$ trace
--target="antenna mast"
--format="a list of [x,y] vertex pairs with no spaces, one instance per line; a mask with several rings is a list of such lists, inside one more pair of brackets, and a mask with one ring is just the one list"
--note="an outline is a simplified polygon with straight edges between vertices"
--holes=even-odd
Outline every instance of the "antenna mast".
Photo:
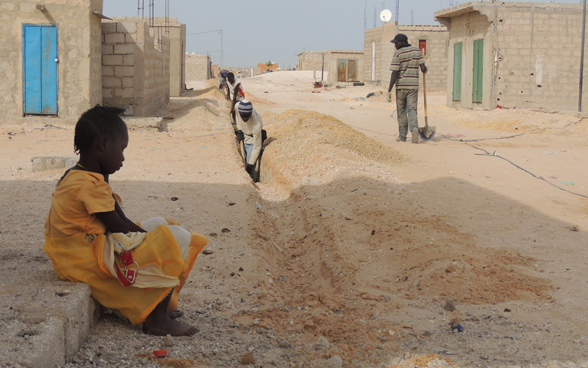
[[399,19],[399,0],[396,0],[396,22],[398,25]]
[[367,30],[367,17],[366,10],[367,4],[367,0],[365,0],[364,7],[364,30]]

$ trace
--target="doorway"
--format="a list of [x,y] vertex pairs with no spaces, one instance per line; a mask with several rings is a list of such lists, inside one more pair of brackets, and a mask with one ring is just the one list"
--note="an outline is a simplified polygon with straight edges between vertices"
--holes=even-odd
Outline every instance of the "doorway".
[[338,59],[338,81],[340,82],[357,81],[357,60],[353,59],[345,60],[347,59]]
[[475,103],[481,103],[483,95],[483,38],[478,40],[474,40],[474,44],[473,75],[473,97],[472,101]]
[[454,43],[454,58],[453,63],[454,61],[453,70],[453,90],[452,97],[453,101],[461,101],[461,86],[462,64],[462,42]]
[[57,67],[58,63],[57,42],[57,25],[37,25],[23,24],[23,43],[22,47],[23,57],[23,110],[25,114],[57,115],[58,109],[57,103],[58,93]]

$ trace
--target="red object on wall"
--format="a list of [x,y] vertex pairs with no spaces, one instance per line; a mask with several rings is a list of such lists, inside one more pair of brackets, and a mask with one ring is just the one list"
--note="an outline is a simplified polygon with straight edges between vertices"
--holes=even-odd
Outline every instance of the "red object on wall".
[[422,51],[423,55],[426,55],[426,40],[419,40],[419,49]]

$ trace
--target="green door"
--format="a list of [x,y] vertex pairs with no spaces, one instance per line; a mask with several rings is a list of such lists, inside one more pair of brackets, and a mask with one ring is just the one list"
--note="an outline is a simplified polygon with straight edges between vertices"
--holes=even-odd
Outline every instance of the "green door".
[[461,86],[462,64],[462,42],[454,43],[454,55],[453,78],[453,101],[461,101]]
[[474,49],[473,72],[473,102],[478,103],[482,103],[483,89],[483,39],[479,39],[474,41]]

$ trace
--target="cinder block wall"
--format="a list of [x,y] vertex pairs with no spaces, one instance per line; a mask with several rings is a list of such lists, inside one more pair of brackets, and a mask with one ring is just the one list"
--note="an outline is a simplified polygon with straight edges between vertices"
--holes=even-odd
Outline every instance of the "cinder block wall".
[[186,80],[190,81],[195,80],[206,80],[210,79],[211,71],[211,60],[208,55],[190,54],[186,54]]
[[325,54],[325,71],[328,60],[328,51],[305,51],[298,54],[298,61],[297,70],[316,70],[321,71],[323,63],[323,54]]
[[[495,78],[496,88],[495,92],[496,104],[511,108],[519,107],[555,110],[574,110],[578,108],[582,19],[582,4],[505,3],[505,6],[497,7],[495,22],[497,26],[496,41],[498,61]],[[588,107],[588,88],[585,82],[582,106]],[[584,81],[588,81],[588,72],[584,69]],[[494,58],[495,54],[490,48],[489,59]],[[491,60],[488,60],[488,66],[492,68]],[[588,52],[588,41],[584,48]],[[493,82],[489,77],[489,83]]]
[[149,116],[154,114],[168,103],[170,94],[169,53],[169,40],[163,36],[161,44],[156,46],[156,42],[147,23],[139,21],[137,22],[104,22],[102,26],[103,40],[102,53],[103,98],[105,106],[127,107],[127,115],[142,116]]
[[[425,40],[427,47],[426,63],[428,70],[426,78],[428,90],[445,90],[447,77],[447,49],[449,33],[445,27],[441,26],[415,25],[398,25],[394,22],[385,24],[381,27],[366,30],[364,34],[364,78],[365,82],[371,82],[373,77],[373,82],[388,88],[391,73],[390,64],[396,47],[390,42],[396,34],[401,33],[407,35],[410,44],[419,47],[419,40]],[[375,49],[375,72],[372,76],[372,64],[374,47]],[[418,80],[422,88],[422,77]]]
[[[22,24],[57,24],[58,61],[57,74],[58,117],[74,124],[82,113],[93,106],[102,102],[101,79],[100,71],[101,63],[101,19],[91,12],[102,12],[102,0],[80,0],[74,1],[52,0],[38,0],[33,2],[1,0],[0,5],[0,81],[0,109],[4,117],[3,122],[23,118],[23,45]],[[36,5],[43,5],[45,10],[37,9]]]

